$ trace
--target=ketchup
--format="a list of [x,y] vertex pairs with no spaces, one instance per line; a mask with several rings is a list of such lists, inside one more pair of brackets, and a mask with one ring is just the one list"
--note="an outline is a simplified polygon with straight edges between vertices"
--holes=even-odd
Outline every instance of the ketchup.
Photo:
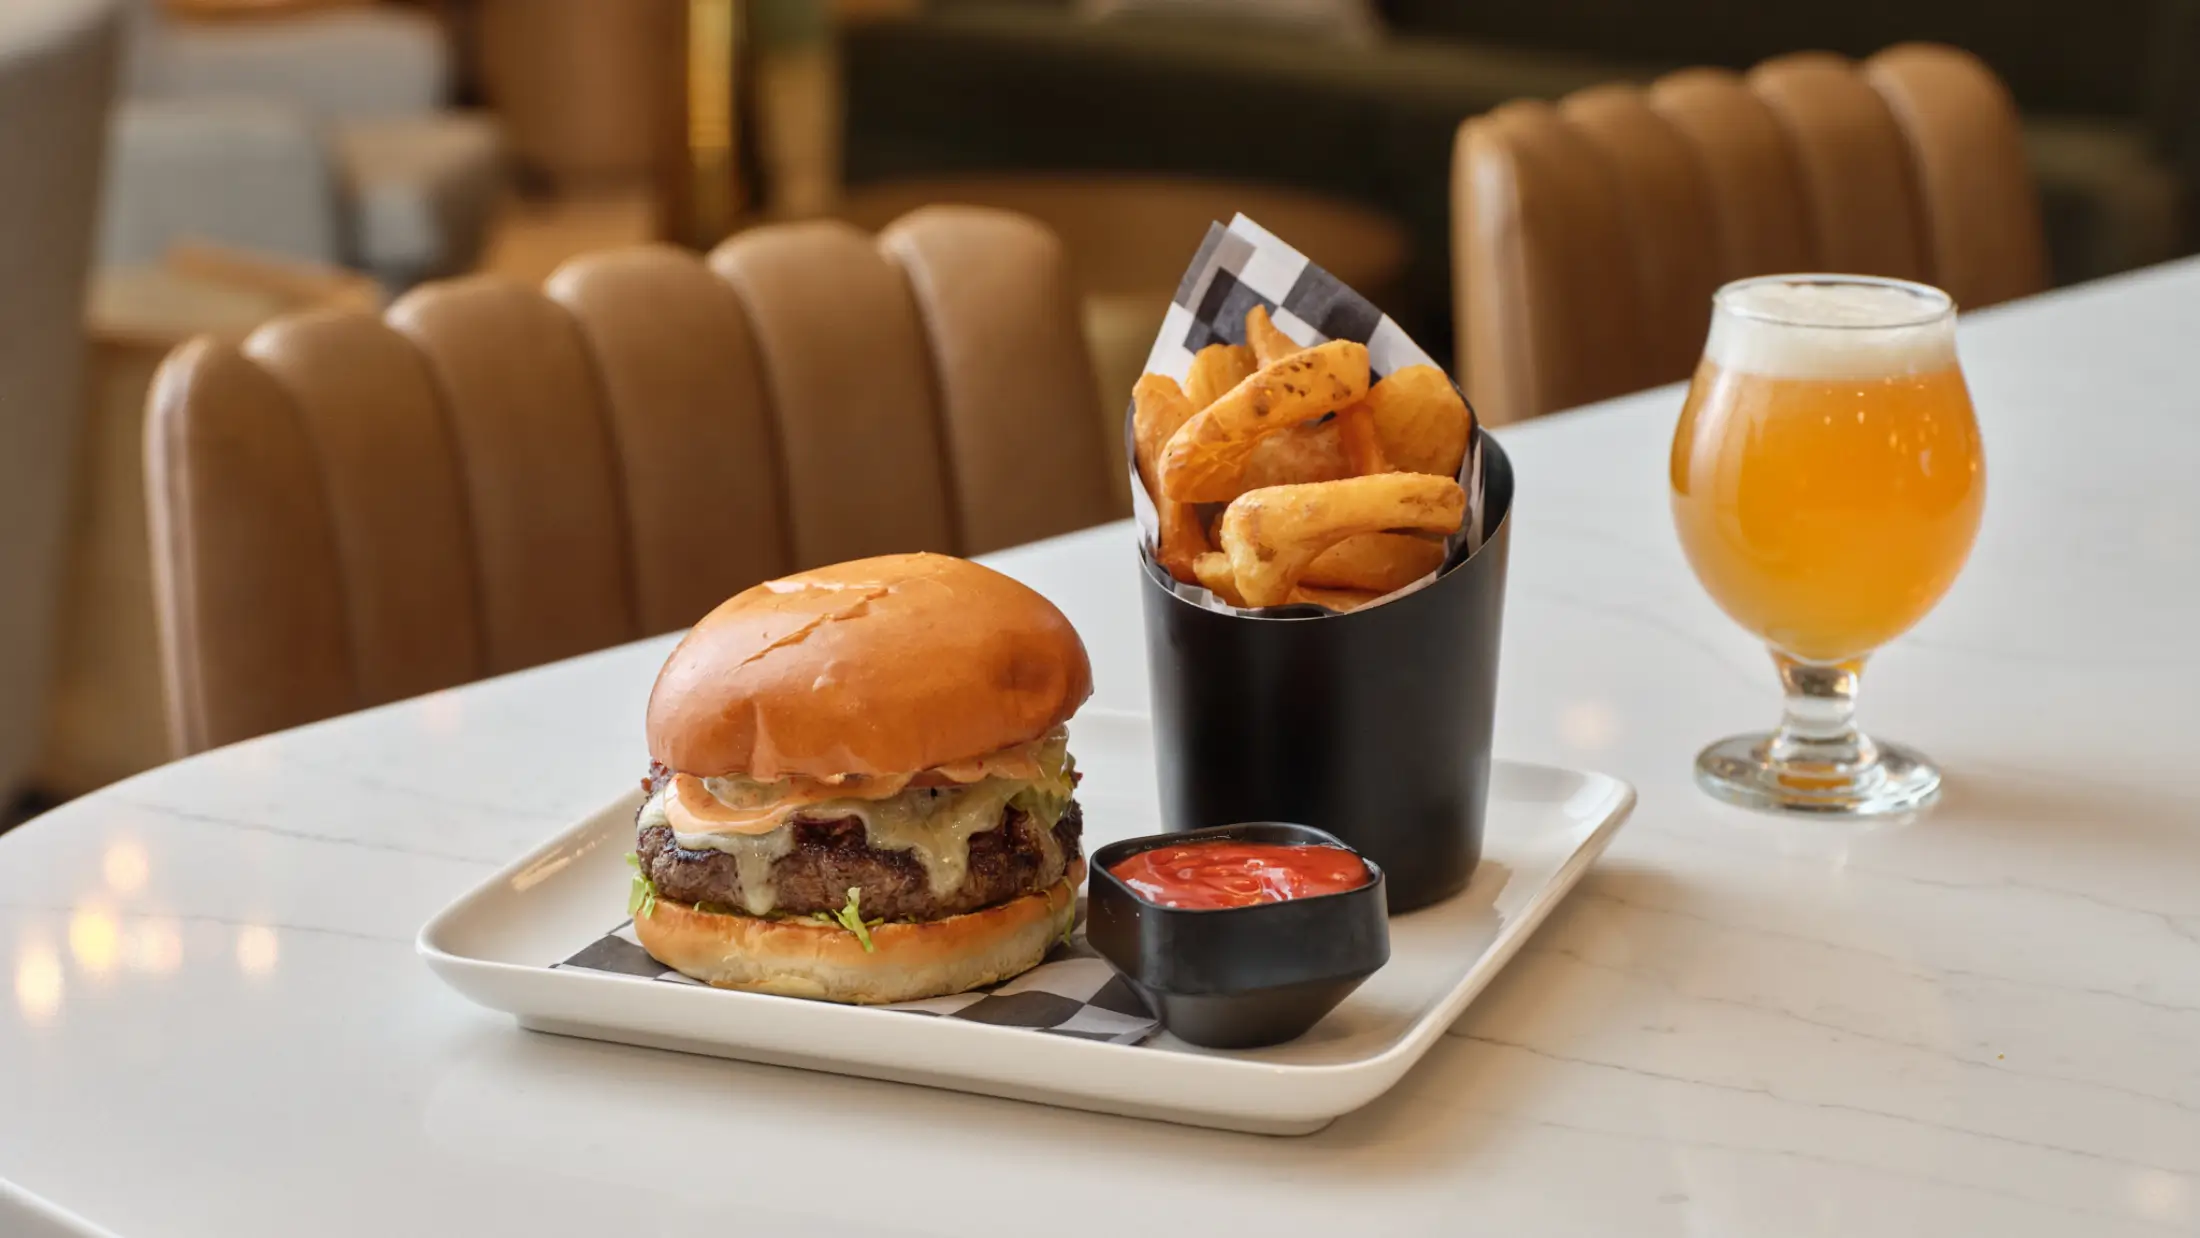
[[1160,847],[1134,854],[1108,870],[1146,901],[1165,907],[1184,909],[1224,909],[1348,891],[1365,886],[1371,879],[1366,865],[1352,852],[1333,846],[1281,844],[1216,840]]

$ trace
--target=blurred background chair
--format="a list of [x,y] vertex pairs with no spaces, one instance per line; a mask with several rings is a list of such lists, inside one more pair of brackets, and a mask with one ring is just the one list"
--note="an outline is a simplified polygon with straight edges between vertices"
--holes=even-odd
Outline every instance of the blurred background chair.
[[1142,371],[1183,271],[1211,223],[1243,212],[1292,243],[1348,284],[1381,304],[1398,296],[1408,273],[1408,237],[1383,215],[1342,199],[1271,185],[1127,174],[1085,174],[1034,172],[876,182],[850,190],[833,202],[831,215],[871,229],[927,203],[973,204],[1023,214],[1039,220],[1062,240],[1093,359],[1118,514],[1129,513],[1128,475],[1119,424],[1131,388]]
[[[1840,124],[1844,114],[1746,109],[1720,127],[1739,69],[1805,47],[1858,56],[1908,40],[1932,38],[1976,52],[2007,85],[2039,199],[2051,285],[2110,273],[2192,252],[2200,238],[2200,0],[1918,0],[1900,5],[1762,4],[1755,0],[1542,0],[1536,4],[1390,0],[124,0],[132,19],[124,102],[110,130],[112,175],[87,321],[92,344],[59,650],[38,783],[66,795],[136,771],[168,752],[141,485],[144,389],[173,341],[207,331],[237,341],[270,317],[308,306],[365,302],[346,266],[397,292],[426,275],[475,271],[536,287],[571,257],[657,239],[708,248],[730,232],[797,219],[835,219],[873,231],[923,203],[967,203],[1024,213],[1056,234],[1081,320],[1113,512],[1129,510],[1118,419],[1175,279],[1205,222],[1244,210],[1384,305],[1444,361],[1454,361],[1451,151],[1460,122],[1513,100],[1583,96],[1565,112],[1569,132],[1603,133],[1645,226],[1686,228],[1691,190],[1653,156],[1690,115],[1719,225],[1717,251],[1667,244],[1634,277],[1663,297],[1722,272],[1801,263],[1802,217],[1757,209],[1750,144],[1789,141],[1781,123]],[[1939,202],[1996,184],[1961,173],[1930,184],[1931,143],[1963,152],[1966,108],[2007,106],[1975,90],[1954,101],[1882,74],[1865,83],[1919,154],[1916,192]],[[670,226],[668,179],[713,134],[746,144],[738,213],[701,230]],[[1700,325],[1701,304],[1664,320],[1631,384],[1667,376]],[[1649,83],[1688,64],[1726,68],[1661,85],[1648,109],[1598,85]],[[1937,234],[1928,220],[1912,241],[1934,255],[1976,229]],[[1839,157],[1814,174],[1842,184]]]
[[212,241],[292,258],[364,269],[395,291],[426,277],[467,270],[481,251],[503,187],[498,129],[486,114],[451,110],[452,55],[441,24],[428,14],[346,0],[125,0],[132,7],[125,103],[116,114],[100,252],[106,265],[156,262],[178,241]]
[[20,792],[40,746],[71,491],[85,345],[82,314],[98,196],[103,140],[119,45],[119,14],[108,0],[12,0],[0,9],[0,810]]
[[[1463,0],[1327,0],[1274,5],[1214,0],[927,0],[892,18],[850,26],[842,36],[846,94],[846,174],[849,185],[1005,171],[1139,172],[1291,188],[1366,209],[1399,228],[1408,242],[1401,286],[1384,303],[1407,328],[1436,348],[1450,340],[1449,153],[1460,121],[1516,98],[1552,100],[1603,82],[1649,80],[1693,64],[1736,69],[1804,48],[1860,57],[1905,41],[1929,39],[1973,50],[2008,84],[2021,111],[2023,142],[2040,187],[2054,284],[2088,279],[2192,252],[2200,232],[2200,4],[2193,0],[1914,0],[1899,4],[1741,0],[1539,0],[1535,3],[1470,3]],[[1309,55],[1308,9],[1331,14]]]
[[1643,88],[1618,83],[1571,94],[1556,105],[1519,101],[1467,122],[1459,129],[1454,176],[1456,319],[1461,378],[1480,415],[1498,425],[1687,377],[1699,359],[1714,290],[1727,280],[1780,271],[1819,270],[1885,275],[1937,283],[1968,310],[2038,291],[2048,282],[2039,206],[2015,112],[2003,87],[1976,57],[1947,47],[1907,44],[1857,64],[1830,53],[1807,53],[1770,60],[1743,77],[1724,70],[1688,70]]
[[238,342],[259,325],[285,314],[330,307],[377,309],[384,303],[378,284],[359,272],[184,242],[157,265],[97,268],[92,274],[83,321],[88,344],[65,571],[58,582],[59,638],[53,642],[45,740],[34,778],[39,791],[55,796],[76,795],[166,761],[170,753],[161,695],[158,627],[154,609],[143,474],[145,412],[154,376],[169,351],[201,334]]
[[995,211],[931,207],[873,237],[827,221],[752,229],[702,259],[660,246],[582,257],[559,270],[541,291],[494,276],[427,285],[380,315],[338,310],[276,320],[237,346],[202,338],[175,352],[157,380],[148,417],[145,470],[171,732],[181,753],[688,625],[732,592],[793,568],[888,551],[979,552],[1097,524],[1113,513],[1089,366],[1058,241],[1034,222]]
[[[1312,256],[1379,302],[1446,361],[1454,361],[1449,155],[1459,122],[1516,98],[1553,99],[1614,80],[1642,84],[1690,63],[1742,68],[1767,57],[1815,46],[1854,55],[1925,36],[1973,48],[2006,79],[2017,101],[2024,154],[2040,190],[2051,282],[2067,283],[2171,258],[2195,248],[2200,161],[2180,155],[2200,147],[2200,0],[2018,0],[1990,7],[1935,0],[1893,6],[1765,5],[1749,0],[1552,0],[1545,4],[1466,4],[1445,0],[743,0],[763,52],[750,109],[759,113],[769,214],[829,214],[870,228],[919,202],[969,202],[1029,213],[1056,230],[1070,253],[1106,405],[1120,405],[1199,222],[1242,210],[1298,241]],[[524,158],[554,183],[596,183],[650,148],[651,86],[674,60],[642,30],[652,6],[602,6],[587,0],[443,0],[479,12],[474,43],[483,92],[509,124]]]

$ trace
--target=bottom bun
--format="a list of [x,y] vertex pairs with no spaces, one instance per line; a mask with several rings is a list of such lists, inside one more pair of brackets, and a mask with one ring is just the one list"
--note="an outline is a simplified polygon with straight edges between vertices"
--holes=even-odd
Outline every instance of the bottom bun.
[[866,952],[857,936],[836,924],[699,911],[693,906],[659,898],[652,911],[633,922],[638,940],[652,957],[686,975],[716,987],[857,1004],[881,1004],[951,994],[1009,979],[1035,966],[1074,921],[1077,887],[1085,865],[1079,859],[1064,880],[1044,890],[976,911],[935,921],[886,923],[870,929],[874,950]]

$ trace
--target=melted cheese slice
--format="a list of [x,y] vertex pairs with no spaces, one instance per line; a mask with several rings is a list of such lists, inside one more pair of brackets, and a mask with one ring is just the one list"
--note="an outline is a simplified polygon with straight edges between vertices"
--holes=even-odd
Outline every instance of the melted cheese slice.
[[1049,736],[969,760],[946,764],[916,775],[848,776],[832,779],[791,778],[777,783],[725,787],[734,797],[747,801],[745,806],[730,805],[710,784],[736,781],[676,775],[664,800],[667,821],[676,835],[762,835],[778,828],[806,809],[836,801],[859,803],[890,799],[911,786],[973,785],[990,777],[1028,783],[1045,777],[1040,755],[1048,743],[1060,741],[1058,734]]

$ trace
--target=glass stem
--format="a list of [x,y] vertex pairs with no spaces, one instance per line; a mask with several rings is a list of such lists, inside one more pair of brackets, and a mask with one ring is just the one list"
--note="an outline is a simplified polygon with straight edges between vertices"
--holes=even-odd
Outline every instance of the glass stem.
[[1843,773],[1873,766],[1879,758],[1874,744],[1854,726],[1855,700],[1864,660],[1858,659],[1836,663],[1817,663],[1800,660],[1775,650],[1772,654],[1786,694],[1782,723],[1767,743],[1766,756],[1775,763]]

